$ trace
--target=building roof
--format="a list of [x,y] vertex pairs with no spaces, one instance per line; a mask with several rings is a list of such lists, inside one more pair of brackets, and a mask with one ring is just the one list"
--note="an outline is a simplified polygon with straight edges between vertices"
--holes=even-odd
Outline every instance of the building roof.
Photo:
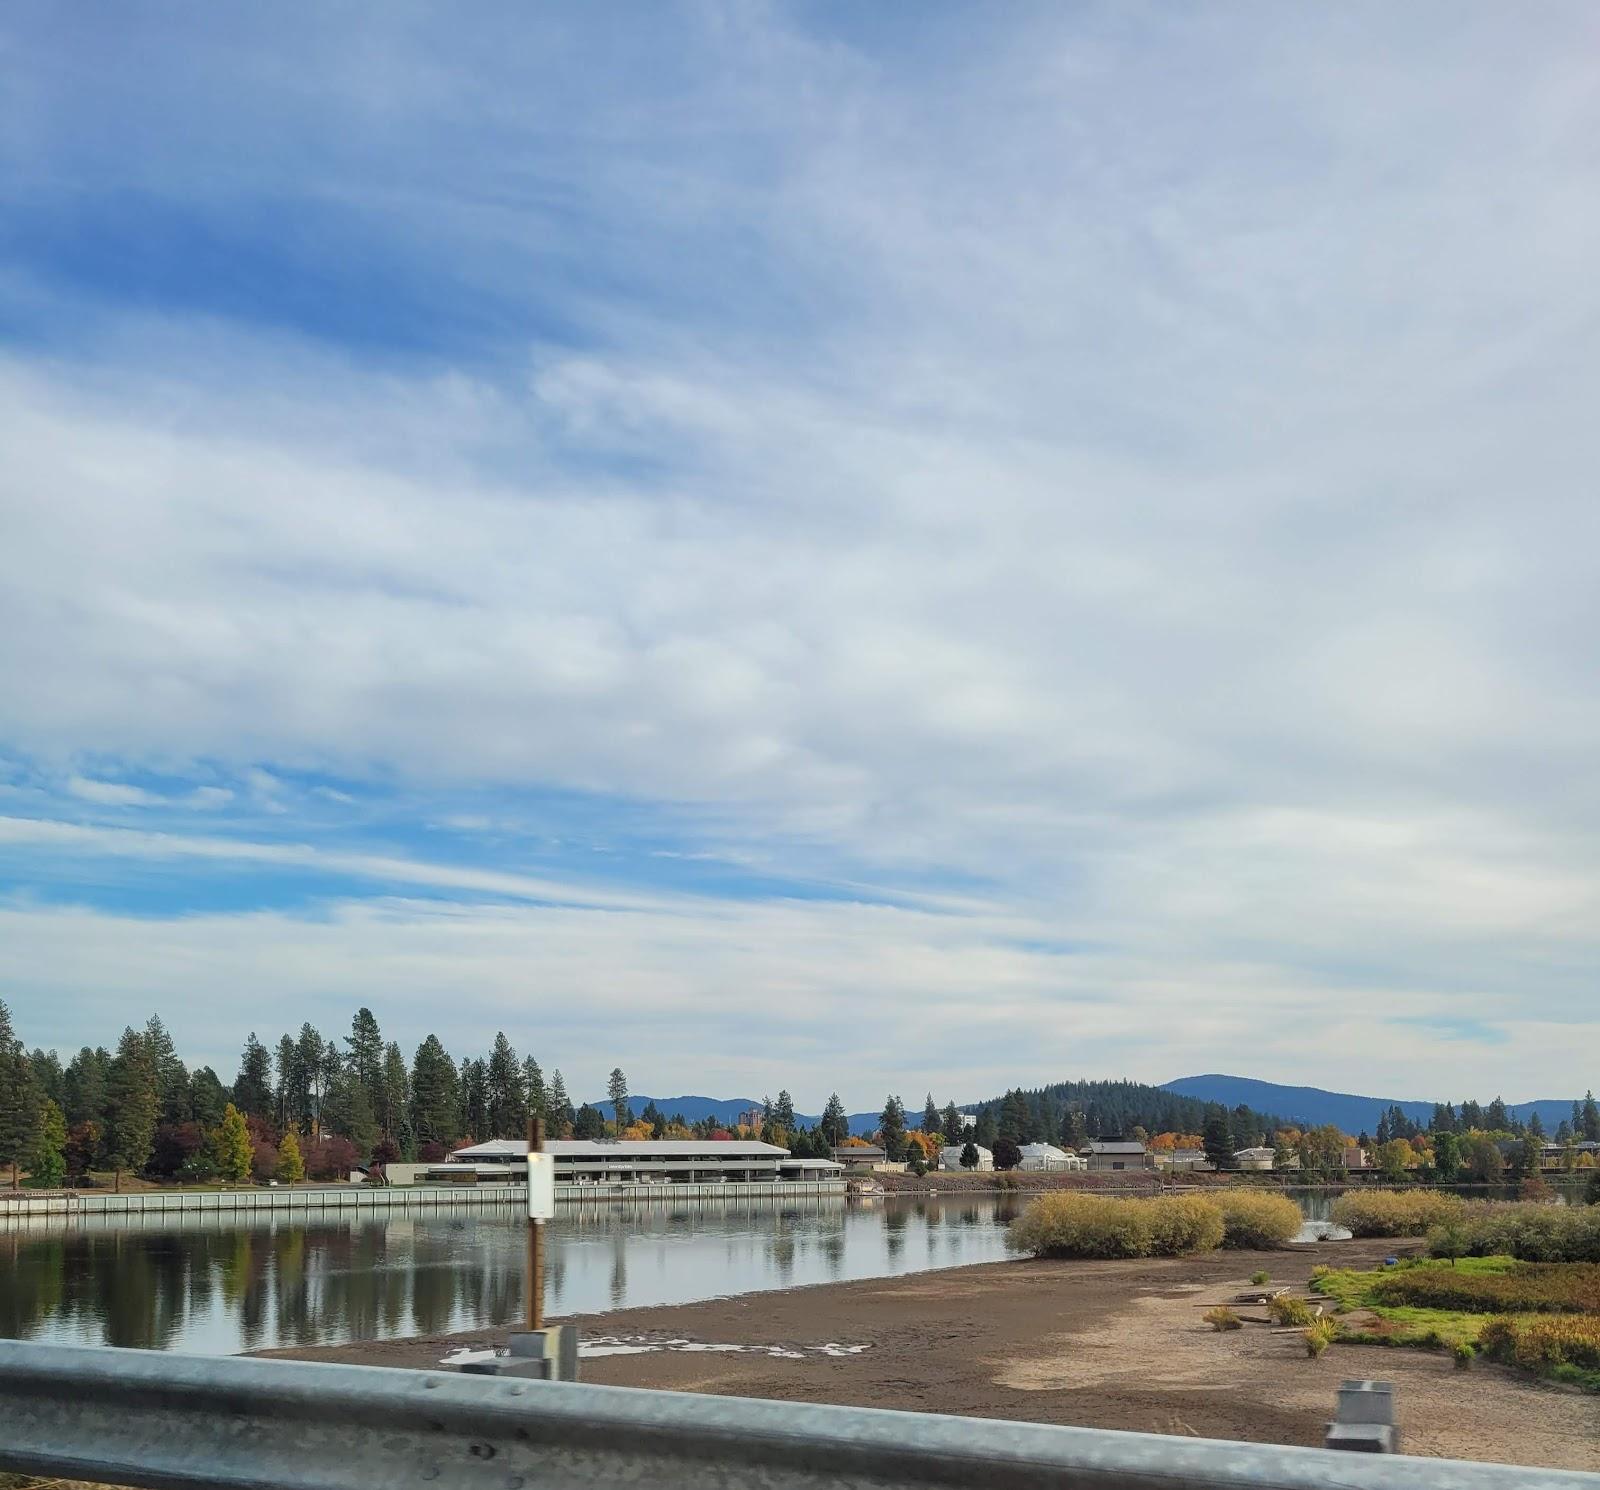
[[[954,1154],[958,1156],[964,1151],[966,1144],[947,1145],[940,1150],[941,1155]],[[992,1159],[993,1155],[991,1150],[983,1146],[974,1144],[975,1149],[980,1159],[987,1158]]]
[[1272,1157],[1275,1152],[1274,1148],[1263,1146],[1253,1146],[1240,1149],[1235,1151],[1235,1158],[1242,1158],[1247,1156],[1256,1158],[1263,1157]]
[[1146,1145],[1137,1141],[1105,1141],[1093,1140],[1087,1145],[1088,1151],[1094,1154],[1145,1154]]
[[1018,1146],[1020,1153],[1025,1158],[1067,1159],[1069,1155],[1061,1149],[1053,1145],[1042,1143],[1031,1143]]
[[[624,1158],[733,1157],[754,1158],[789,1157],[788,1149],[756,1141],[734,1140],[642,1140],[620,1141],[554,1140],[544,1144],[544,1151],[557,1158]],[[455,1150],[450,1157],[460,1160],[522,1158],[529,1150],[525,1140],[497,1139]]]
[[833,1148],[834,1157],[841,1160],[849,1158],[883,1160],[887,1158],[886,1150],[882,1146],[858,1145],[841,1145]]

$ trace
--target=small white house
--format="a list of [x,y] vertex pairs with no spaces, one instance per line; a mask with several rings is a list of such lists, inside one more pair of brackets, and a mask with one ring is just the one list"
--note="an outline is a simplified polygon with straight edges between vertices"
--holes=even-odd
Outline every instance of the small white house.
[[1274,1151],[1271,1147],[1253,1146],[1236,1151],[1234,1158],[1240,1170],[1255,1171],[1271,1171],[1274,1166]]
[[[945,1171],[962,1171],[961,1158],[965,1145],[952,1145],[940,1149],[938,1168]],[[979,1171],[992,1171],[994,1167],[992,1150],[975,1145],[979,1163],[974,1167]]]
[[1026,1171],[1061,1172],[1086,1169],[1085,1161],[1077,1154],[1064,1151],[1052,1145],[1043,1143],[1020,1144],[1021,1160],[1018,1167]]

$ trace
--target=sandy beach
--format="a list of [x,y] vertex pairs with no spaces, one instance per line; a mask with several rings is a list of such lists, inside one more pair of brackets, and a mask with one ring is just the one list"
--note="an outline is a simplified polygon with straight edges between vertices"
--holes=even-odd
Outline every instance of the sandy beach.
[[[583,1379],[603,1384],[973,1415],[980,1417],[1317,1446],[1341,1379],[1370,1376],[1395,1382],[1406,1453],[1600,1471],[1600,1398],[1484,1365],[1461,1373],[1443,1353],[1337,1344],[1320,1360],[1308,1359],[1298,1334],[1259,1323],[1226,1335],[1213,1332],[1200,1319],[1204,1308],[1248,1290],[1250,1273],[1265,1267],[1276,1285],[1305,1286],[1313,1264],[1359,1265],[1399,1250],[1394,1242],[1341,1242],[1267,1253],[1219,1252],[1196,1258],[1099,1262],[1026,1260],[576,1318],[586,1345],[607,1352],[583,1360]],[[504,1343],[503,1328],[461,1334],[279,1352],[284,1356],[427,1369],[457,1346]]]

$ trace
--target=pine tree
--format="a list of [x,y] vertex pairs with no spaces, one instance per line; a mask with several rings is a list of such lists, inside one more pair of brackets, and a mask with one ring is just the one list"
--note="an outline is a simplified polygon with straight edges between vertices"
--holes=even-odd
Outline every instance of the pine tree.
[[220,1123],[228,1100],[227,1093],[215,1071],[208,1066],[201,1066],[191,1075],[189,1085],[189,1102],[194,1122],[206,1129],[213,1128]]
[[1527,1135],[1541,1142],[1545,1139],[1546,1134],[1542,1120],[1536,1109],[1530,1115],[1526,1128]]
[[619,1130],[624,1126],[626,1117],[629,1091],[627,1081],[622,1069],[618,1067],[613,1069],[608,1080],[608,1099],[612,1106],[616,1124]]
[[276,1123],[281,1130],[287,1130],[299,1117],[294,1090],[299,1067],[298,1048],[292,1036],[285,1034],[280,1037],[275,1054],[277,1081],[275,1099]]
[[305,1178],[304,1163],[297,1136],[293,1128],[289,1128],[284,1133],[278,1148],[278,1159],[274,1176],[281,1182],[292,1186]]
[[950,1101],[942,1113],[942,1125],[945,1138],[948,1144],[955,1144],[961,1141],[964,1130],[960,1114],[954,1103]]
[[126,1028],[112,1062],[108,1085],[107,1133],[105,1143],[107,1160],[120,1179],[122,1171],[141,1171],[150,1158],[160,1105],[157,1074],[145,1034]]
[[29,1168],[31,1184],[39,1188],[58,1188],[65,1177],[66,1124],[61,1109],[54,1100],[47,1097],[41,1103],[25,1156]]
[[461,1109],[460,1125],[463,1133],[476,1141],[483,1141],[490,1137],[486,1082],[486,1065],[482,1060],[470,1059],[463,1062],[460,1075]]
[[1600,1142],[1600,1108],[1591,1089],[1586,1093],[1581,1112],[1581,1129],[1584,1141],[1591,1142]]
[[892,1095],[887,1098],[880,1120],[880,1134],[886,1157],[891,1162],[903,1162],[906,1145],[906,1129],[904,1107],[899,1097]]
[[265,1046],[259,1041],[255,1032],[250,1031],[243,1050],[240,1069],[233,1088],[233,1101],[241,1112],[270,1120],[274,1107],[271,1071],[271,1058]]
[[353,1018],[351,1034],[344,1039],[348,1048],[347,1067],[355,1082],[364,1089],[370,1110],[376,1114],[381,1105],[381,1089],[384,1055],[384,1045],[378,1023],[369,1008],[361,1007]]
[[40,1100],[50,1100],[60,1108],[64,1101],[64,1074],[56,1052],[35,1048],[28,1057],[34,1088]]
[[1206,1121],[1202,1133],[1204,1149],[1208,1160],[1216,1170],[1225,1171],[1234,1169],[1236,1165],[1231,1133],[1226,1117],[1219,1112]]
[[797,1126],[796,1115],[791,1094],[786,1090],[780,1090],[773,1111],[772,1119],[775,1126],[786,1134],[794,1132]]
[[498,1032],[486,1068],[486,1098],[490,1136],[503,1139],[523,1137],[528,1117],[523,1072],[516,1053],[503,1032]]
[[930,1090],[926,1097],[924,1111],[922,1118],[922,1131],[931,1134],[941,1132],[941,1117]]
[[825,1139],[832,1149],[839,1147],[849,1135],[849,1125],[847,1116],[838,1094],[835,1092],[830,1094],[819,1127]]
[[535,1058],[530,1054],[525,1059],[523,1065],[524,1087],[527,1095],[528,1115],[543,1121],[548,1128],[551,1121],[549,1111],[549,1096],[541,1069]]
[[296,1042],[300,1077],[305,1082],[306,1108],[304,1116],[309,1132],[314,1136],[320,1131],[321,1109],[325,1086],[327,1041],[307,1021],[302,1027]]
[[39,1095],[36,1090],[32,1068],[14,1031],[9,1010],[0,1000],[0,1167],[10,1167],[13,1189],[18,1184],[20,1162],[30,1146],[38,1119]]
[[215,1137],[215,1158],[218,1170],[223,1179],[233,1182],[249,1180],[253,1158],[253,1147],[243,1115],[232,1102],[225,1109],[222,1122]]
[[434,1143],[446,1146],[453,1144],[461,1132],[461,1092],[455,1064],[436,1035],[430,1034],[419,1045],[414,1057],[410,1081],[410,1125],[418,1143]]
[[560,1138],[566,1137],[572,1132],[575,1116],[560,1068],[553,1070],[548,1099],[550,1123],[553,1137]]
[[178,1057],[171,1035],[158,1015],[152,1015],[147,1022],[145,1036],[156,1073],[160,1109],[158,1122],[173,1124],[190,1121],[192,1117],[189,1101],[189,1076],[183,1061]]
[[384,1137],[394,1140],[399,1138],[408,1125],[407,1117],[409,1090],[408,1076],[402,1052],[397,1042],[391,1042],[386,1046],[381,1082],[381,1104],[377,1115],[380,1129]]
[[981,1157],[978,1151],[978,1147],[972,1139],[968,1139],[963,1146],[959,1157],[959,1161],[963,1169],[972,1170],[977,1169]]
[[1485,1121],[1490,1131],[1499,1132],[1510,1131],[1511,1123],[1506,1105],[1498,1094],[1489,1105],[1485,1113]]
[[92,1049],[85,1045],[69,1064],[64,1074],[64,1115],[70,1127],[83,1122],[103,1123],[107,1102],[107,1080],[111,1059],[109,1052],[102,1048]]

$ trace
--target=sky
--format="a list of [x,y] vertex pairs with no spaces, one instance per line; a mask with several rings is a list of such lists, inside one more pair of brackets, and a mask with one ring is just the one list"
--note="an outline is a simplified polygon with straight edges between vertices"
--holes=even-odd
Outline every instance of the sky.
[[408,1052],[432,1030],[457,1054],[484,1052],[499,1029],[590,1098],[620,1064],[636,1092],[844,1099],[850,1110],[1076,1078],[1227,1072],[1404,1098],[1564,1098],[1600,1082],[1600,273],[1600,13],[1587,3],[1286,6],[627,4],[574,7],[283,4],[262,10],[15,1],[0,11],[0,986],[25,1041],[70,1052],[161,1012],[186,1057],[232,1075],[247,1031],[343,1030],[362,1003]]

